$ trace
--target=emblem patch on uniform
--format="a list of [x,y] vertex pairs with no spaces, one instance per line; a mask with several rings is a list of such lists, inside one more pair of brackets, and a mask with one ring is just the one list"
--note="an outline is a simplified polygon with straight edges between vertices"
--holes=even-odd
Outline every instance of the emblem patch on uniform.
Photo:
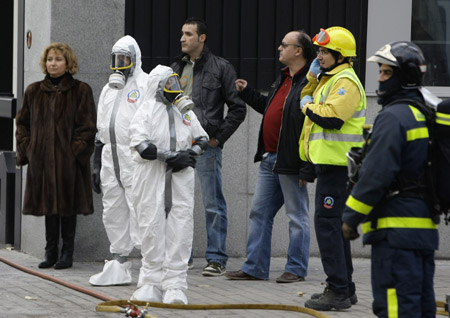
[[127,100],[129,103],[136,103],[139,99],[140,97],[140,93],[138,89],[134,89],[130,91],[127,96],[128,97]]
[[187,114],[182,114],[182,120],[185,125],[190,126],[191,126],[191,119],[190,115],[186,113]]
[[345,91],[344,87],[340,88],[338,91],[338,95],[344,96],[346,92],[346,89]]
[[334,202],[334,198],[330,196],[328,196],[324,198],[324,207],[328,209],[329,209],[333,208]]

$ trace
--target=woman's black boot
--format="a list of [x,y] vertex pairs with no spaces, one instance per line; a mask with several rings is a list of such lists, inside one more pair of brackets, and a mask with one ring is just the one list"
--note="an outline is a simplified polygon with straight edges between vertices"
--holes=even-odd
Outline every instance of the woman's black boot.
[[45,257],[43,261],[37,266],[40,268],[49,268],[53,266],[57,262],[58,258],[59,227],[60,228],[59,216],[45,216],[45,234],[46,238]]
[[72,267],[73,263],[73,257],[75,237],[77,219],[77,215],[66,217],[61,217],[61,234],[63,242],[61,253],[61,257],[54,267],[56,269],[64,269]]

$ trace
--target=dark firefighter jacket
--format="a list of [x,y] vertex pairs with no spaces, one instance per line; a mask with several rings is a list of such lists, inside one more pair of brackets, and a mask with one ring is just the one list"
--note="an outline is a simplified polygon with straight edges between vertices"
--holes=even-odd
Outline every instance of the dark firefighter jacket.
[[372,244],[385,239],[392,248],[417,249],[438,249],[438,235],[437,226],[431,218],[431,214],[425,201],[417,196],[405,195],[399,195],[387,198],[390,189],[401,180],[408,180],[408,184],[416,183],[420,179],[427,161],[428,139],[428,130],[425,123],[425,116],[409,103],[401,102],[395,102],[402,98],[415,99],[424,102],[418,90],[401,90],[382,109],[375,120],[366,158],[364,160],[359,173],[359,179],[348,198],[344,212],[343,221],[351,226],[356,227],[361,222],[364,235],[363,244]]

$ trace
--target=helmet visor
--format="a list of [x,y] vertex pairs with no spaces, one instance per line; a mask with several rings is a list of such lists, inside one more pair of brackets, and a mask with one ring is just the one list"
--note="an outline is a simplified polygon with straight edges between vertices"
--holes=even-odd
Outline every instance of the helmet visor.
[[330,41],[330,37],[327,31],[321,28],[319,33],[315,35],[312,41],[317,43],[319,45],[325,45],[329,43]]
[[111,56],[111,60],[110,69],[113,70],[123,70],[131,68],[133,65],[132,58],[128,55],[121,53],[112,53]]
[[174,73],[170,75],[166,83],[164,88],[164,92],[171,93],[178,93],[176,94],[183,93],[179,78],[179,75],[175,73]]

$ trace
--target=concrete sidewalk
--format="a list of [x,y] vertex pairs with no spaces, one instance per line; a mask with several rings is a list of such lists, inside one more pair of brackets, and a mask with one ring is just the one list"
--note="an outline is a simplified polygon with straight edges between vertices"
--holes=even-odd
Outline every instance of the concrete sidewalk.
[[[232,281],[222,277],[202,277],[201,268],[206,265],[205,260],[199,258],[194,261],[195,268],[188,272],[189,288],[186,293],[190,304],[256,303],[263,304],[280,304],[302,306],[312,293],[324,291],[322,283],[325,278],[319,258],[310,258],[308,278],[303,282],[284,284],[279,284],[274,281],[283,271],[285,258],[272,258],[270,278],[268,281]],[[102,300],[19,270],[0,261],[0,318],[17,317],[124,317],[123,313],[97,313],[94,308]],[[0,248],[0,257],[20,265],[52,276],[116,299],[128,299],[136,288],[140,264],[140,259],[133,259],[133,283],[128,286],[102,287],[91,287],[88,282],[89,277],[102,269],[103,263],[81,263],[75,262],[72,268],[64,270],[47,269],[43,271],[37,267],[41,259],[19,252]],[[356,317],[360,318],[373,317],[371,309],[372,296],[370,282],[370,259],[354,259],[354,278],[357,288],[358,303],[348,310],[323,312],[328,317]],[[161,318],[168,317],[238,317],[244,318],[263,317],[313,317],[302,313],[281,311],[245,310],[180,310],[151,308],[149,313]],[[436,265],[435,284],[436,300],[445,301],[445,295],[450,293],[450,261],[437,260]],[[233,258],[228,261],[227,270],[238,270],[245,260],[241,258]]]

